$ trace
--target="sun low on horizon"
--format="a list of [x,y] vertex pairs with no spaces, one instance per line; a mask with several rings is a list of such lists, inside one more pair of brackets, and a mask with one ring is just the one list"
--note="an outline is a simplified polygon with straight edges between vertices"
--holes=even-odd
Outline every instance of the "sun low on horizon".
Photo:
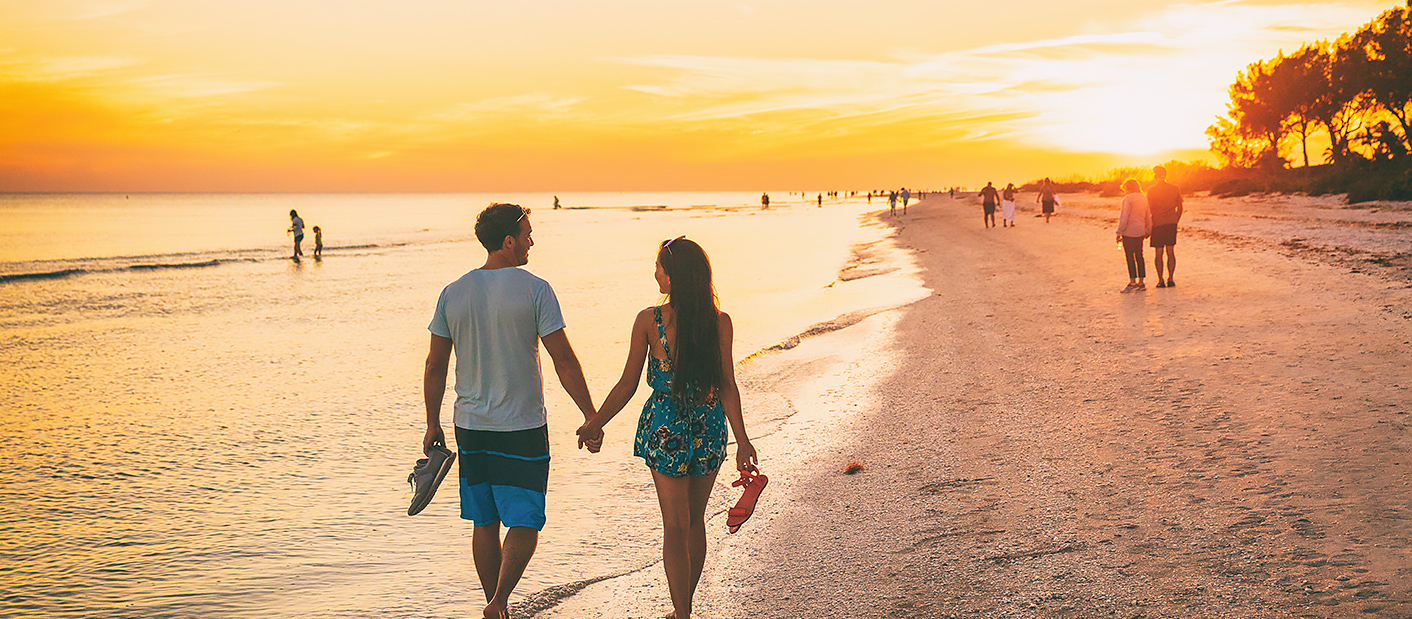
[[1307,3],[1237,0],[1214,2],[1119,1],[950,3],[773,0],[748,2],[381,1],[0,0],[0,191],[455,191],[857,189],[902,185],[938,187],[1093,173],[1123,165],[1207,158],[1205,129],[1225,108],[1227,87],[1248,63],[1356,29],[1393,3],[1353,1]]

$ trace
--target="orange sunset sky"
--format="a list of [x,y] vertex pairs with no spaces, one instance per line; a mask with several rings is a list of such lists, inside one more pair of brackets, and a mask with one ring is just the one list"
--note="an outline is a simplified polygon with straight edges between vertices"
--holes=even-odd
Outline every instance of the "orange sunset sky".
[[867,0],[648,1],[448,0],[0,0],[0,191],[470,191],[855,189],[1020,182],[1047,175],[1093,174],[1113,167],[1206,157],[1204,129],[1224,110],[1226,88],[1248,63],[1355,29],[1395,3],[1348,1],[1301,3],[1266,1],[1181,2],[1114,0],[956,2]]

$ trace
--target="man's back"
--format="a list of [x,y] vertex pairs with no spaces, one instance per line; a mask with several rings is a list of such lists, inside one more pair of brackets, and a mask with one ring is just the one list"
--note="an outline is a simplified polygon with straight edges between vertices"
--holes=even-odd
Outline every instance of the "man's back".
[[547,282],[519,268],[508,268],[473,270],[444,288],[429,329],[433,334],[452,340],[456,359],[454,426],[473,430],[514,431],[540,427],[546,423],[538,344],[539,338],[565,328],[555,293]]
[[990,204],[994,204],[997,197],[997,190],[992,186],[989,185],[984,188],[980,192],[984,202]]
[[1173,185],[1164,181],[1159,181],[1147,190],[1146,194],[1152,217],[1153,226],[1178,223],[1180,216],[1178,210],[1183,201],[1180,191]]

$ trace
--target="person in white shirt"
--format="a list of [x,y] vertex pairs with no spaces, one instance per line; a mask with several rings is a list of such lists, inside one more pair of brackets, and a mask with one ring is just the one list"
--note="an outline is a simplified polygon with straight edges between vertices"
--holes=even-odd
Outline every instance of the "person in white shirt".
[[293,253],[292,258],[297,261],[302,254],[301,243],[304,237],[304,222],[295,209],[291,209],[289,214],[291,219],[291,227],[286,231],[293,234]]
[[[595,412],[581,366],[569,342],[557,299],[548,282],[522,269],[533,243],[528,209],[513,204],[492,204],[477,217],[476,236],[488,252],[485,264],[444,287],[430,325],[431,341],[423,378],[427,424],[423,451],[446,442],[439,418],[451,354],[456,353],[454,424],[460,462],[461,518],[473,521],[472,547],[475,566],[488,602],[482,616],[495,619],[508,618],[508,599],[532,556],[545,520],[545,494],[549,470],[549,443],[539,355],[540,342],[552,359],[558,379],[587,421]],[[502,543],[499,533],[502,522],[507,529]],[[595,452],[602,441],[587,444]]]
[[1135,179],[1127,179],[1122,186],[1127,193],[1122,202],[1116,237],[1123,246],[1128,268],[1130,283],[1121,291],[1125,293],[1145,290],[1145,264],[1143,256],[1143,241],[1152,233],[1152,218],[1147,198],[1142,192],[1140,184]]

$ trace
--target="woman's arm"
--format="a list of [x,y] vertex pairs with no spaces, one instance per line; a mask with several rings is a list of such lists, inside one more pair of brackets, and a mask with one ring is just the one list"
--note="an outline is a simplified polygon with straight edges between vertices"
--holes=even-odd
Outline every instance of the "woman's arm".
[[737,443],[737,470],[745,470],[747,465],[759,465],[756,452],[748,437],[743,419],[740,395],[734,374],[734,365],[732,353],[733,325],[730,316],[724,312],[719,312],[719,330],[721,346],[722,374],[721,399],[728,422]]
[[618,382],[607,395],[601,404],[598,413],[586,421],[578,431],[580,448],[586,441],[601,440],[603,427],[619,412],[633,396],[640,382],[648,350],[647,333],[653,322],[651,307],[638,314],[633,325],[629,345],[629,349],[623,372]]

